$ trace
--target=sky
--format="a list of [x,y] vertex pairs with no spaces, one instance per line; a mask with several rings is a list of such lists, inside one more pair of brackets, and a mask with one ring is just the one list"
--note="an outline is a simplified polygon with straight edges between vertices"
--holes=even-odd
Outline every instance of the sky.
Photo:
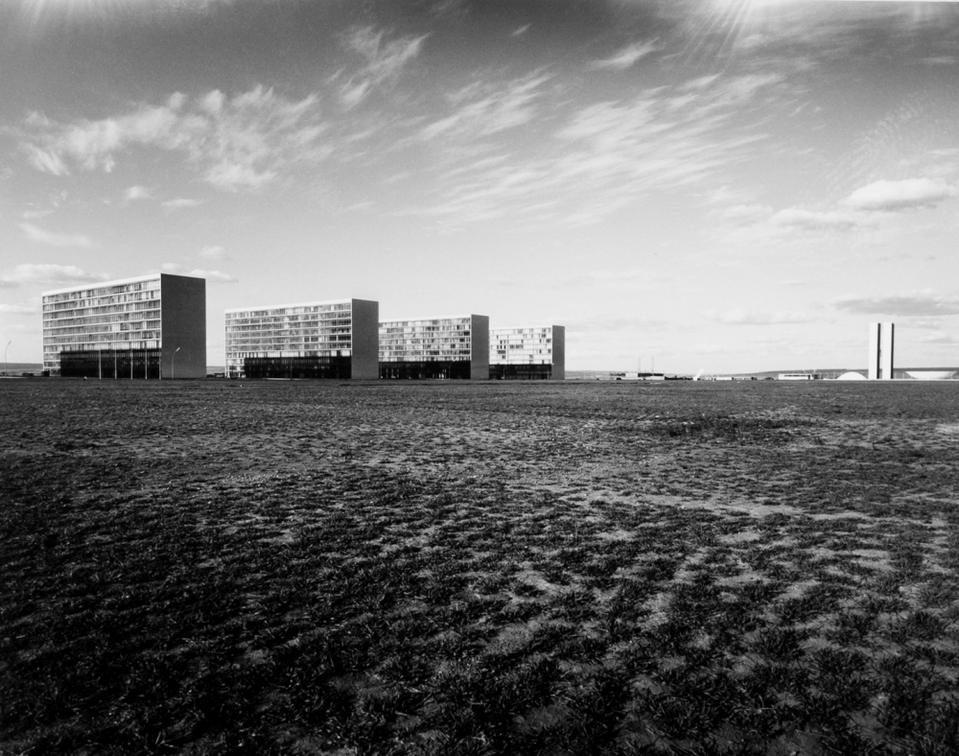
[[474,313],[490,316],[491,327],[551,324],[566,326],[567,370],[650,370],[681,373],[865,367],[868,322],[895,321],[897,366],[959,366],[959,2],[830,0],[4,0],[0,5],[0,341],[10,362],[41,362],[41,291],[159,271],[206,277],[208,364],[223,365],[224,309],[351,298],[378,300],[381,320]]

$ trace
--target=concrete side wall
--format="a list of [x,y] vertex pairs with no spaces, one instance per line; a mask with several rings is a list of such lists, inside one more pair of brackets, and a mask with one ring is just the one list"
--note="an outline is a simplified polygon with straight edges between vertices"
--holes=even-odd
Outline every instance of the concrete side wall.
[[206,374],[206,322],[205,279],[192,277],[161,274],[161,378],[204,378]]
[[352,379],[377,379],[379,375],[379,307],[377,301],[352,299]]
[[552,326],[553,364],[551,380],[565,380],[565,326]]
[[881,324],[880,343],[880,366],[881,378],[887,380],[893,380],[894,358],[894,336],[895,326],[892,322]]
[[488,316],[473,314],[471,318],[471,361],[470,380],[489,380],[490,374],[489,352],[490,348],[490,332]]

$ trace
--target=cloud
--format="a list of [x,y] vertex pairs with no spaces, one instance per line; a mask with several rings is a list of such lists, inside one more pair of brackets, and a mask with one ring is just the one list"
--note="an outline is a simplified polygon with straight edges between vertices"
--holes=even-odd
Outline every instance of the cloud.
[[944,295],[927,289],[908,294],[867,297],[849,296],[833,300],[832,304],[835,308],[857,314],[882,314],[915,317],[942,316],[959,314],[959,295]]
[[65,176],[70,173],[62,158],[54,152],[42,149],[32,144],[26,144],[21,147],[26,154],[28,162],[37,170],[57,176]]
[[176,198],[174,199],[168,200],[161,203],[163,207],[166,207],[172,209],[180,209],[197,207],[202,204],[202,201],[188,198]]
[[959,343],[956,338],[945,332],[941,331],[936,331],[933,333],[921,336],[918,340],[920,343],[939,344],[954,344]]
[[615,331],[627,330],[636,332],[662,329],[671,325],[666,321],[658,319],[638,316],[604,315],[598,315],[579,318],[565,318],[558,321],[566,324],[568,334],[573,331],[578,334],[591,333],[597,333],[605,335]]
[[102,274],[90,274],[75,266],[66,266],[54,264],[23,264],[15,267],[12,272],[0,278],[0,285],[15,286],[22,284],[47,284],[51,285],[90,282],[96,282],[106,280],[109,276]]
[[153,194],[146,188],[138,185],[127,188],[123,198],[127,201],[132,201],[151,198]]
[[[315,163],[327,158],[332,150],[320,140],[326,129],[315,94],[299,100],[291,100],[261,86],[231,97],[215,90],[193,100],[180,93],[173,94],[161,105],[140,104],[129,112],[98,120],[82,120],[61,124],[35,113],[26,118],[26,129],[31,136],[23,148],[35,169],[58,175],[66,175],[72,165],[80,170],[109,172],[135,148],[150,147],[185,154],[191,163],[199,167],[205,180],[216,187],[231,191],[259,188],[275,180],[283,169],[299,163]],[[187,200],[171,200],[163,204],[167,207],[191,207]]]
[[200,250],[200,256],[206,259],[217,260],[223,260],[229,258],[224,248],[220,246],[207,246]]
[[[757,93],[780,85],[779,76],[728,77],[688,98],[676,96],[682,85],[644,90],[627,100],[598,102],[569,111],[549,109],[549,100],[534,99],[547,74],[540,74],[526,82],[526,89],[514,85],[500,90],[523,95],[507,111],[514,121],[497,120],[498,111],[484,100],[488,85],[478,84],[461,95],[465,103],[445,119],[430,124],[422,131],[422,138],[459,138],[458,149],[443,152],[449,161],[455,152],[461,158],[458,165],[434,181],[436,202],[418,213],[454,223],[483,222],[509,216],[531,223],[575,225],[594,224],[634,206],[638,198],[648,194],[686,188],[745,158],[766,135],[758,127],[762,118]],[[536,124],[507,142],[480,139],[500,125],[513,122],[517,125]],[[509,146],[527,138],[517,150]],[[470,111],[474,103],[485,103]]]
[[743,203],[724,208],[717,213],[722,220],[731,222],[742,223],[752,223],[767,219],[773,214],[772,210],[769,206],[751,203]]
[[504,130],[520,126],[532,121],[535,116],[534,104],[539,94],[539,88],[552,77],[546,75],[535,74],[501,84],[473,84],[451,95],[449,99],[458,108],[452,114],[428,125],[420,132],[420,139],[430,141],[442,135],[447,137],[472,135],[479,136],[488,136]]
[[796,323],[809,323],[813,319],[805,313],[786,311],[769,312],[751,311],[741,307],[726,311],[708,310],[703,313],[707,318],[718,323],[734,325],[774,325]]
[[407,37],[384,42],[385,31],[377,31],[372,27],[363,27],[354,30],[345,37],[346,47],[366,58],[366,65],[341,87],[341,99],[346,108],[353,108],[362,102],[374,89],[393,79],[406,64],[418,55],[427,36]]
[[637,42],[626,46],[618,51],[608,58],[591,62],[590,67],[596,69],[604,69],[625,70],[631,67],[638,61],[653,52],[657,49],[654,43],[650,42]]
[[787,208],[774,213],[769,220],[772,225],[795,229],[811,231],[828,230],[848,230],[861,224],[863,220],[852,214],[834,211],[812,211],[799,208]]
[[0,303],[0,314],[13,314],[17,315],[22,314],[37,314],[39,309],[35,306],[25,305],[8,304]]
[[227,273],[216,270],[211,270],[195,269],[190,271],[187,275],[205,278],[207,281],[215,283],[235,283],[238,279]]
[[32,224],[26,223],[20,223],[20,227],[32,241],[58,247],[92,247],[94,243],[87,237],[80,234],[65,234],[46,231]]
[[161,266],[161,271],[165,273],[203,278],[212,283],[233,283],[237,281],[236,277],[218,270],[214,270],[196,269],[188,270],[183,266],[176,263],[166,263]]
[[856,190],[843,201],[845,205],[858,210],[889,212],[916,208],[931,207],[945,200],[959,196],[959,190],[941,181],[925,178],[895,181],[883,180],[877,181]]

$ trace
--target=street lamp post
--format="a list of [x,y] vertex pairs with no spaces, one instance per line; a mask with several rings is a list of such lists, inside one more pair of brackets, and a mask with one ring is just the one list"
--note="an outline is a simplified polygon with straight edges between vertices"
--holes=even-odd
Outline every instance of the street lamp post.
[[7,357],[7,351],[9,347],[13,340],[9,340],[5,347],[4,356],[4,376],[7,376],[8,372]]
[[171,360],[171,380],[175,378],[175,354],[179,351],[181,347],[177,347],[174,351]]

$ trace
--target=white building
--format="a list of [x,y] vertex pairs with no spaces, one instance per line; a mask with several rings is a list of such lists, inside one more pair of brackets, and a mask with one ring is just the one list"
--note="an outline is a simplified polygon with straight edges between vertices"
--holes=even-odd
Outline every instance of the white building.
[[501,379],[530,379],[565,380],[565,326],[548,325],[492,329],[490,336],[490,378]]
[[50,375],[67,377],[152,379],[167,378],[201,378],[206,376],[206,329],[205,278],[158,273],[144,276],[42,292],[43,342],[43,367]]
[[460,379],[485,380],[489,378],[489,316],[471,314],[455,316],[401,319],[379,322],[379,374],[381,378],[398,379]]
[[225,331],[226,373],[229,378],[306,378],[377,379],[378,302],[358,299],[342,299],[329,301],[228,309],[225,313]]

